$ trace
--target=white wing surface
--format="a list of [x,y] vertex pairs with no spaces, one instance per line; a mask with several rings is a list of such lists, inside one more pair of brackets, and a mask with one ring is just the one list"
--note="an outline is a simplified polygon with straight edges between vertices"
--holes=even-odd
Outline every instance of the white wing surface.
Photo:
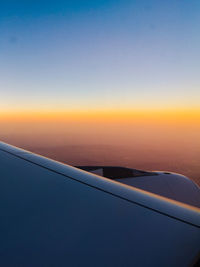
[[107,179],[17,148],[0,142],[0,234],[1,239],[0,248],[0,266],[35,266],[149,266],[191,266],[198,258],[200,247],[200,209],[164,198],[154,194]]

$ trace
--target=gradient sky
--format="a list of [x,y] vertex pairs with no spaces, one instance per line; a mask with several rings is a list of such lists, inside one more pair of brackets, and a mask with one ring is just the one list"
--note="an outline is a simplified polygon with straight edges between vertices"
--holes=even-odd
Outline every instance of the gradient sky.
[[198,109],[200,101],[200,0],[194,0],[145,0],[114,0],[82,0],[65,1],[57,0],[0,0],[0,71],[1,75],[0,84],[0,111],[20,111],[29,110],[34,111],[57,110],[108,109],[170,109]]

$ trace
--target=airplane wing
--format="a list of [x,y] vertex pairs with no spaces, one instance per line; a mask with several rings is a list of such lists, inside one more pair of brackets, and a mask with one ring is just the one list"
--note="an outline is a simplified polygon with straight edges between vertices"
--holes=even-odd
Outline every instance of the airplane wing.
[[200,243],[200,209],[141,190],[46,158],[1,142],[0,147],[0,231],[1,235],[0,252],[0,266],[26,266],[30,267],[35,266],[131,266],[191,266],[199,261]]

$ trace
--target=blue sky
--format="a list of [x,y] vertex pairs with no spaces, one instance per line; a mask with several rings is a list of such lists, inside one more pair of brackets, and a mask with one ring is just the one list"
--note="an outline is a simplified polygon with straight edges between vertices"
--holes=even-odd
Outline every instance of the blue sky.
[[1,75],[0,84],[0,109],[5,110],[21,109],[44,110],[91,108],[171,108],[190,108],[199,106],[200,98],[200,1],[196,0],[142,1],[122,1],[118,0],[96,1],[36,1],[21,1],[1,0],[0,5],[0,71]]

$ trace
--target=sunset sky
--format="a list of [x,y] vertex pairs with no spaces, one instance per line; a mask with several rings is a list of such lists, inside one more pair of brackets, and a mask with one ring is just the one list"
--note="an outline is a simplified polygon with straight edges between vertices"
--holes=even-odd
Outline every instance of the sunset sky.
[[[194,0],[85,0],[73,0],[69,1],[53,0],[0,0],[0,139],[13,144],[24,146],[79,145],[108,145],[129,147],[129,161],[119,157],[113,164],[128,164],[135,167],[136,158],[131,156],[134,151],[140,152],[144,168],[158,168],[182,171],[175,163],[185,167],[185,174],[195,171],[194,178],[200,181],[199,169],[200,153],[200,13],[200,0]],[[103,150],[103,156],[96,151],[95,156],[102,165],[108,150]],[[151,164],[152,154],[142,153],[147,147],[156,157]],[[162,157],[162,165],[156,165]],[[84,161],[87,165],[87,155]],[[75,160],[74,164],[80,162]],[[185,164],[190,161],[190,165]]]
[[200,96],[200,71],[200,33],[200,4],[199,0],[148,1],[133,0],[128,1],[112,0],[79,1],[43,0],[1,0],[0,5],[0,71],[1,75],[0,84],[1,95],[0,102],[0,108],[2,112],[20,111],[58,111],[92,109],[123,109],[195,109],[199,108]]

